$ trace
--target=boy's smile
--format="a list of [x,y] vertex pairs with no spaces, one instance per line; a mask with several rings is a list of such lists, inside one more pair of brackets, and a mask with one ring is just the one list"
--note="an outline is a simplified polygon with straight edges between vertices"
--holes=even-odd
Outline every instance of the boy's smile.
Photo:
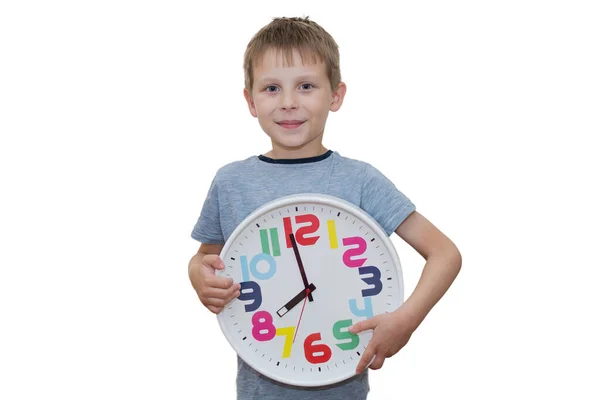
[[273,148],[266,156],[274,158],[304,158],[320,155],[326,150],[322,144],[322,138],[329,111],[336,111],[341,107],[346,88],[345,83],[340,83],[334,92],[332,91],[325,64],[319,61],[312,63],[307,59],[303,65],[301,56],[297,49],[293,51],[292,63],[287,63],[284,52],[268,49],[254,67],[254,84],[251,94],[245,88],[244,93],[251,115],[258,118],[261,127],[271,139]]
[[294,120],[286,120],[277,122],[275,122],[279,125],[287,129],[295,129],[301,126],[306,121]]

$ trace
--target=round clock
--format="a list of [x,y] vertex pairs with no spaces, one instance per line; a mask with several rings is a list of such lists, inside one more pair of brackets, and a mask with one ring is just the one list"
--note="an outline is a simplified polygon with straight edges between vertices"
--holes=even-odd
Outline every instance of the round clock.
[[336,197],[319,194],[299,194],[282,197],[261,207],[249,215],[234,231],[226,243],[220,255],[226,266],[216,274],[230,277],[241,284],[240,295],[226,306],[217,318],[225,336],[239,356],[254,369],[266,376],[283,383],[300,386],[321,386],[341,381],[355,375],[355,369],[372,335],[372,330],[357,335],[347,331],[349,327],[359,321],[396,310],[403,303],[403,282],[400,262],[392,242],[378,223],[363,210],[350,203]]

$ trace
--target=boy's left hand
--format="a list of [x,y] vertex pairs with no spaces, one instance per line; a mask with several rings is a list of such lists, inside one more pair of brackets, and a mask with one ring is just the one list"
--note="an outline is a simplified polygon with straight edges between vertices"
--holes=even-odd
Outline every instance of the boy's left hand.
[[391,357],[406,345],[418,324],[415,317],[410,314],[402,307],[391,313],[378,315],[367,320],[358,322],[349,328],[349,331],[356,334],[366,330],[372,329],[373,333],[372,337],[357,366],[356,373],[361,374],[375,355],[375,359],[369,367],[374,370],[381,368],[386,358]]

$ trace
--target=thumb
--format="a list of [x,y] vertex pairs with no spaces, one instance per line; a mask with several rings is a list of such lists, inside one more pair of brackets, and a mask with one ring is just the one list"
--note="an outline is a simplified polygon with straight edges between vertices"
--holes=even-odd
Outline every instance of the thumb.
[[357,334],[366,330],[374,329],[377,325],[377,319],[376,321],[377,316],[372,318],[358,322],[350,327],[348,329],[349,332]]
[[205,265],[220,270],[225,268],[225,265],[219,256],[219,255],[214,254],[210,254],[205,256],[204,256],[203,260],[202,260]]

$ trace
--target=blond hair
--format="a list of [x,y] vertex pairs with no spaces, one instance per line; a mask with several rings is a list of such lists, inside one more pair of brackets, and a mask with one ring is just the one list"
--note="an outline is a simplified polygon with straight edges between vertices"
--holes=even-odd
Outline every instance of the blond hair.
[[275,19],[256,33],[249,43],[244,55],[244,63],[245,87],[251,94],[253,87],[253,73],[254,67],[268,49],[273,49],[284,53],[286,62],[291,65],[294,50],[299,51],[303,64],[308,57],[314,64],[318,60],[325,63],[327,74],[333,91],[341,81],[339,54],[338,46],[333,37],[318,24],[307,17],[303,18],[295,17],[289,18],[283,17]]

